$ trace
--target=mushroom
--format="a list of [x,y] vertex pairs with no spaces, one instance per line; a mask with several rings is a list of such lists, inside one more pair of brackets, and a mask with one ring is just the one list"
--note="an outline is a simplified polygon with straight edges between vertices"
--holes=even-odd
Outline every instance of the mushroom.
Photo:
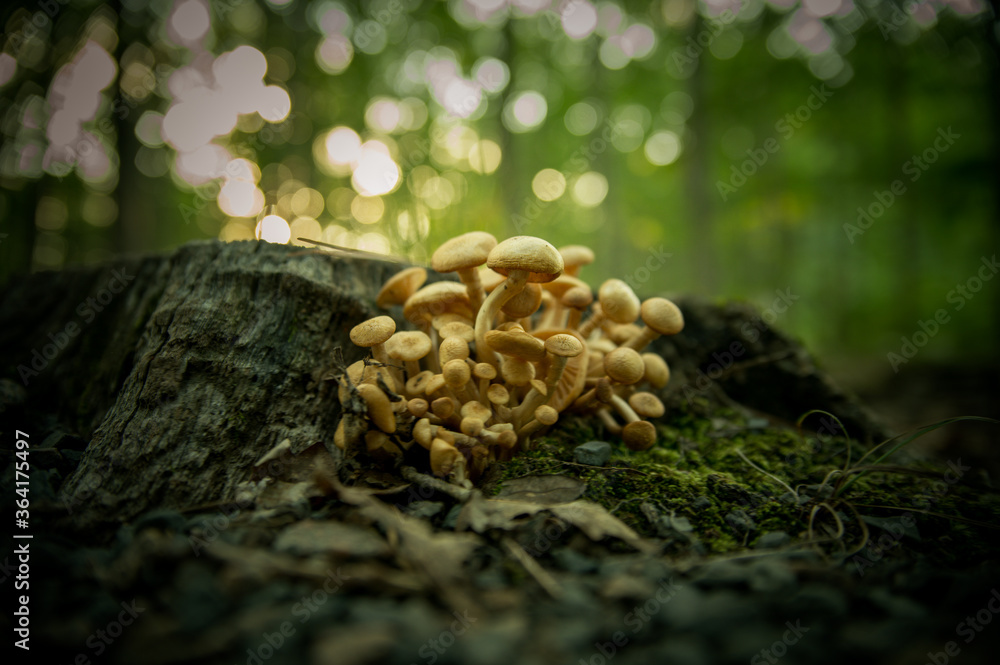
[[510,298],[503,306],[500,310],[511,320],[516,320],[528,318],[537,311],[542,302],[542,289],[540,285],[529,283],[516,295]]
[[424,398],[413,398],[408,401],[407,408],[410,414],[417,418],[423,418],[429,409],[429,404]]
[[541,286],[551,297],[547,300],[546,308],[541,317],[538,327],[540,329],[563,328],[563,312],[561,300],[566,293],[575,288],[589,289],[586,283],[572,276],[562,274],[556,279]]
[[457,359],[464,360],[470,356],[468,345],[461,337],[454,336],[444,339],[440,346],[439,353],[439,360],[442,366],[450,361]]
[[394,305],[401,305],[427,281],[427,271],[421,267],[412,267],[403,270],[390,277],[383,285],[376,298],[376,306],[386,309]]
[[526,415],[534,412],[535,408],[544,402],[547,396],[553,394],[561,378],[568,360],[581,354],[584,350],[584,346],[578,338],[570,334],[555,334],[547,339],[544,343],[544,347],[551,361],[545,381],[545,392],[540,391],[533,387],[523,401],[514,411],[514,423],[520,423]]
[[630,287],[624,281],[617,279],[609,279],[604,282],[598,292],[599,306],[595,306],[591,317],[581,325],[579,331],[584,338],[588,337],[593,330],[607,319],[616,323],[632,323],[638,318],[641,304],[638,298]]
[[378,316],[355,326],[350,332],[350,339],[356,345],[363,348],[370,348],[374,359],[385,366],[390,362],[383,344],[394,334],[396,327],[395,321],[391,317],[385,316]]
[[366,404],[368,417],[376,427],[386,433],[391,434],[395,432],[396,428],[395,416],[388,398],[379,388],[372,384],[362,383],[356,387],[360,395]]
[[482,231],[473,231],[453,238],[445,242],[433,253],[431,261],[433,269],[440,273],[456,272],[466,288],[473,312],[477,312],[482,304],[485,294],[479,275],[478,268],[485,264],[492,249],[497,246],[497,239],[492,235]]
[[472,316],[465,287],[458,282],[442,281],[424,287],[417,291],[404,303],[403,310],[404,317],[416,325],[424,332],[430,336],[432,341],[432,352],[429,357],[432,369],[436,371],[440,368],[437,357],[437,331],[431,326],[431,320],[436,316],[447,313],[456,313],[468,318]]
[[642,391],[635,393],[629,397],[628,403],[638,416],[642,418],[657,418],[663,416],[665,412],[665,407],[661,400],[655,395],[649,392]]
[[669,367],[664,359],[659,354],[646,352],[641,354],[645,369],[643,379],[647,382],[654,388],[658,390],[666,386],[670,378],[670,372]]
[[672,302],[664,298],[649,298],[641,304],[641,315],[646,327],[628,341],[623,345],[641,352],[650,342],[662,335],[674,335],[681,331],[684,326],[683,316],[678,307]]
[[621,434],[624,442],[629,449],[635,451],[641,451],[649,448],[656,442],[656,431],[654,426],[650,422],[642,420],[638,420],[629,423],[624,427]]
[[500,243],[490,252],[487,262],[488,267],[497,272],[507,276],[506,280],[491,292],[484,302],[478,313],[475,326],[477,353],[479,361],[496,365],[496,358],[488,349],[486,337],[499,309],[512,297],[521,291],[527,283],[542,283],[554,280],[563,270],[562,258],[552,245],[541,239],[529,236],[516,236]]
[[594,252],[588,247],[581,245],[570,245],[562,247],[558,250],[563,258],[565,267],[565,273],[570,276],[574,277],[578,276],[580,268],[593,262],[595,258]]
[[549,426],[558,421],[559,416],[558,411],[551,407],[546,405],[540,405],[533,411],[534,419],[522,427],[518,432],[518,436],[522,441],[526,441],[529,436],[541,428]]
[[431,350],[431,341],[427,334],[421,331],[400,331],[391,336],[385,343],[385,350],[391,358],[403,361],[406,368],[408,377],[412,378],[420,373],[419,360],[425,357]]
[[564,293],[561,300],[562,305],[569,310],[569,315],[566,327],[573,329],[579,326],[583,311],[587,309],[593,302],[593,294],[589,287],[573,287]]
[[[430,448],[430,463],[432,471],[435,475],[443,478],[451,474],[453,470],[457,471],[460,466],[464,467],[464,464],[460,464],[460,460],[464,461],[464,459],[459,451],[451,444],[441,438],[434,438]],[[460,480],[456,478],[460,483],[464,478]]]
[[545,343],[525,332],[516,330],[506,331],[493,330],[488,332],[485,337],[486,345],[492,350],[505,356],[512,356],[526,361],[537,362],[545,359]]
[[[639,382],[643,378],[645,366],[639,354],[632,349],[625,347],[619,347],[604,356],[603,364],[607,377],[599,380],[596,386],[576,400],[574,406],[581,409],[588,408],[595,398],[600,399],[598,391],[603,381],[620,385],[632,385]],[[604,398],[599,401],[608,402]]]

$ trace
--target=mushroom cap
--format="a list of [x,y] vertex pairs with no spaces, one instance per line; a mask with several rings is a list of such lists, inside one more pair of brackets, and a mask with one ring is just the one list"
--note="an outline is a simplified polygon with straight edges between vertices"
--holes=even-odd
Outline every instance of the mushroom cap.
[[488,363],[477,363],[473,370],[473,375],[478,379],[484,379],[490,381],[497,377],[497,369]]
[[477,437],[482,431],[484,426],[482,420],[474,417],[463,417],[460,424],[460,429],[462,433],[472,437]]
[[661,400],[655,395],[649,392],[642,391],[635,393],[629,397],[628,402],[632,409],[642,418],[654,418],[661,417],[665,412],[665,408]]
[[593,294],[588,285],[583,287],[574,287],[568,290],[562,295],[561,304],[570,308],[583,310],[593,302]]
[[407,380],[405,387],[406,391],[410,394],[416,395],[424,393],[429,382],[435,376],[434,372],[425,369]]
[[506,276],[489,269],[480,270],[480,280],[485,291],[489,293],[506,280]]
[[595,387],[595,393],[597,398],[601,403],[608,404],[612,401],[615,395],[614,391],[608,378],[603,376],[597,383]]
[[619,347],[604,356],[604,368],[609,378],[621,384],[630,385],[636,383],[641,380],[645,371],[645,366],[638,352],[628,347]]
[[568,245],[559,248],[559,252],[563,258],[566,268],[581,266],[591,264],[595,259],[595,253],[589,248],[582,245]]
[[641,354],[645,367],[644,378],[654,389],[660,389],[666,386],[670,378],[670,372],[669,367],[664,359],[659,354],[648,352]]
[[460,413],[463,418],[475,418],[485,423],[493,416],[492,411],[486,406],[477,401],[469,401],[462,406]]
[[562,257],[553,245],[542,239],[530,236],[515,236],[501,242],[490,252],[487,263],[488,267],[501,274],[509,276],[514,271],[524,271],[528,273],[527,281],[537,283],[552,281],[562,273],[564,266]]
[[379,388],[371,384],[363,383],[356,387],[360,395],[367,405],[368,417],[377,428],[389,434],[394,433],[396,429],[395,415],[387,397]]
[[487,398],[491,403],[499,405],[504,405],[508,403],[510,398],[508,389],[500,384],[491,384],[487,391]]
[[472,320],[460,313],[445,313],[431,317],[431,324],[434,329],[439,331],[449,324],[457,322],[472,326]]
[[393,305],[401,305],[418,289],[424,284],[427,278],[427,270],[421,267],[415,266],[403,270],[390,277],[383,285],[376,298],[376,305],[382,308],[387,308]]
[[602,284],[598,292],[598,297],[603,311],[608,319],[617,323],[633,323],[639,317],[641,304],[631,287],[620,279],[609,279]]
[[497,240],[493,235],[482,231],[473,231],[452,238],[444,243],[433,253],[431,261],[432,268],[439,273],[444,273],[474,268],[485,264],[492,249],[497,246]]
[[363,322],[354,327],[350,333],[350,339],[356,346],[367,348],[386,342],[393,334],[396,328],[395,322],[391,317],[385,316],[379,316]]
[[420,418],[414,425],[412,431],[414,439],[423,447],[429,450],[433,439],[433,429],[428,418]]
[[413,322],[428,322],[435,316],[449,312],[462,314],[471,319],[471,309],[466,287],[461,282],[441,281],[424,287],[414,293],[404,304],[403,312],[406,319]]
[[450,473],[461,454],[455,447],[441,438],[434,438],[430,447],[430,462],[431,468],[434,474],[440,477],[445,477]]
[[469,357],[470,353],[468,343],[458,337],[449,337],[442,342],[439,349],[439,361],[443,364],[455,359],[463,360]]
[[569,358],[576,357],[584,351],[584,345],[576,336],[569,334],[559,333],[552,336],[545,340],[544,347],[547,352],[556,356]]
[[656,441],[656,430],[654,426],[647,421],[641,420],[629,423],[623,428],[622,437],[626,445],[630,450],[637,451],[645,450],[651,447]]
[[551,281],[546,283],[541,287],[560,300],[566,292],[574,288],[583,288],[589,290],[588,285],[580,279],[566,274],[563,274]]
[[452,321],[438,329],[438,334],[443,340],[452,337],[459,337],[465,342],[470,343],[474,341],[475,337],[474,328],[465,322],[459,321]]
[[501,311],[509,317],[516,319],[528,317],[535,313],[542,303],[542,292],[540,284],[528,283],[526,287],[510,299],[501,307]]
[[632,322],[627,324],[617,324],[610,328],[609,338],[614,344],[618,345],[623,344],[636,336],[641,332],[641,328]]
[[468,364],[462,359],[455,358],[445,363],[442,367],[442,374],[444,377],[446,385],[453,389],[458,389],[465,385],[470,379],[470,370]]
[[405,361],[415,361],[424,358],[431,350],[431,340],[426,334],[420,331],[400,331],[391,336],[385,343],[386,353],[392,358]]
[[534,418],[544,425],[548,426],[553,424],[558,421],[559,414],[555,409],[547,405],[541,405],[534,410]]
[[643,302],[641,306],[641,315],[646,326],[662,335],[674,335],[683,330],[684,324],[683,315],[677,306],[670,300],[658,297],[653,297]]
[[417,418],[422,418],[426,413],[429,407],[429,405],[425,399],[421,398],[413,398],[408,401],[407,408],[411,415]]
[[431,410],[433,414],[443,419],[450,417],[454,412],[454,401],[449,397],[441,397],[434,400],[431,404]]
[[504,380],[511,385],[520,386],[525,385],[535,377],[535,367],[531,362],[512,356],[506,356],[501,365],[501,375]]
[[486,338],[487,343],[493,350],[506,356],[512,356],[524,360],[536,362],[545,358],[545,346],[543,342],[532,336],[522,331],[502,331],[494,330],[487,333]]

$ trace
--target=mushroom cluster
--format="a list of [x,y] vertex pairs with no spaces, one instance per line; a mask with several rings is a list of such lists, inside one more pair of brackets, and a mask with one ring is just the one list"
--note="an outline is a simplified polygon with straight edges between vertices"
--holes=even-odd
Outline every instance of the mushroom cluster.
[[456,273],[461,281],[440,281],[425,286],[427,271],[420,267],[407,268],[388,279],[375,300],[381,308],[399,307],[416,330],[397,331],[394,319],[382,315],[357,325],[351,332],[352,343],[370,350],[371,357],[349,366],[340,380],[339,397],[345,411],[334,440],[343,449],[363,443],[372,455],[400,458],[416,444],[428,450],[431,469],[437,475],[467,486],[492,463],[529,448],[531,435],[555,424],[563,412],[595,413],[611,433],[619,435],[631,450],[645,450],[656,442],[656,429],[648,419],[663,416],[664,406],[654,393],[639,388],[645,384],[659,390],[669,382],[670,370],[660,355],[642,351],[658,336],[677,334],[685,323],[675,303],[657,296],[641,302],[625,281],[610,278],[599,287],[596,300],[589,286],[578,278],[580,269],[594,260],[593,251],[578,244],[558,249],[542,239],[521,235],[498,242],[491,234],[476,231],[455,237],[440,246],[432,257],[432,268],[439,273]]

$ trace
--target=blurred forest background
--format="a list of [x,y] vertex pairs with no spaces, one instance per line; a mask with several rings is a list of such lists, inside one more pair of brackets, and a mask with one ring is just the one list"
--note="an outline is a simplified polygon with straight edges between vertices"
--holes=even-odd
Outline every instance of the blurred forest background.
[[1000,78],[996,5],[983,0],[656,0],[379,0],[372,2],[277,0],[127,0],[116,2],[41,0],[4,4],[0,76],[0,281],[15,273],[104,260],[120,252],[161,251],[198,238],[290,240],[301,236],[421,262],[447,237],[472,229],[541,236],[557,246],[579,242],[595,249],[598,261],[583,274],[594,285],[611,276],[628,280],[641,295],[689,293],[750,300],[765,310],[766,321],[797,335],[836,369],[859,359],[890,373],[889,358],[941,309],[950,317],[921,345],[916,361],[995,365],[1000,328],[1000,281],[981,266],[1000,246]]

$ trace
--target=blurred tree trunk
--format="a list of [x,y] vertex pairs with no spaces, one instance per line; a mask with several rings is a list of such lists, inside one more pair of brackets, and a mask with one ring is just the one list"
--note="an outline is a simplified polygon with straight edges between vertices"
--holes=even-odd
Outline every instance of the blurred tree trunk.
[[[697,276],[700,292],[706,295],[715,295],[718,288],[716,252],[720,242],[715,236],[715,223],[712,203],[709,197],[709,191],[711,187],[708,106],[705,89],[706,75],[702,54],[695,57],[694,71],[687,81],[687,90],[693,101],[693,112],[690,118],[690,128],[695,140],[688,154],[686,174],[687,178],[688,214],[691,233],[693,261],[688,261],[692,274]],[[696,12],[685,38],[692,37],[697,41],[697,36],[706,27],[700,13]]]

